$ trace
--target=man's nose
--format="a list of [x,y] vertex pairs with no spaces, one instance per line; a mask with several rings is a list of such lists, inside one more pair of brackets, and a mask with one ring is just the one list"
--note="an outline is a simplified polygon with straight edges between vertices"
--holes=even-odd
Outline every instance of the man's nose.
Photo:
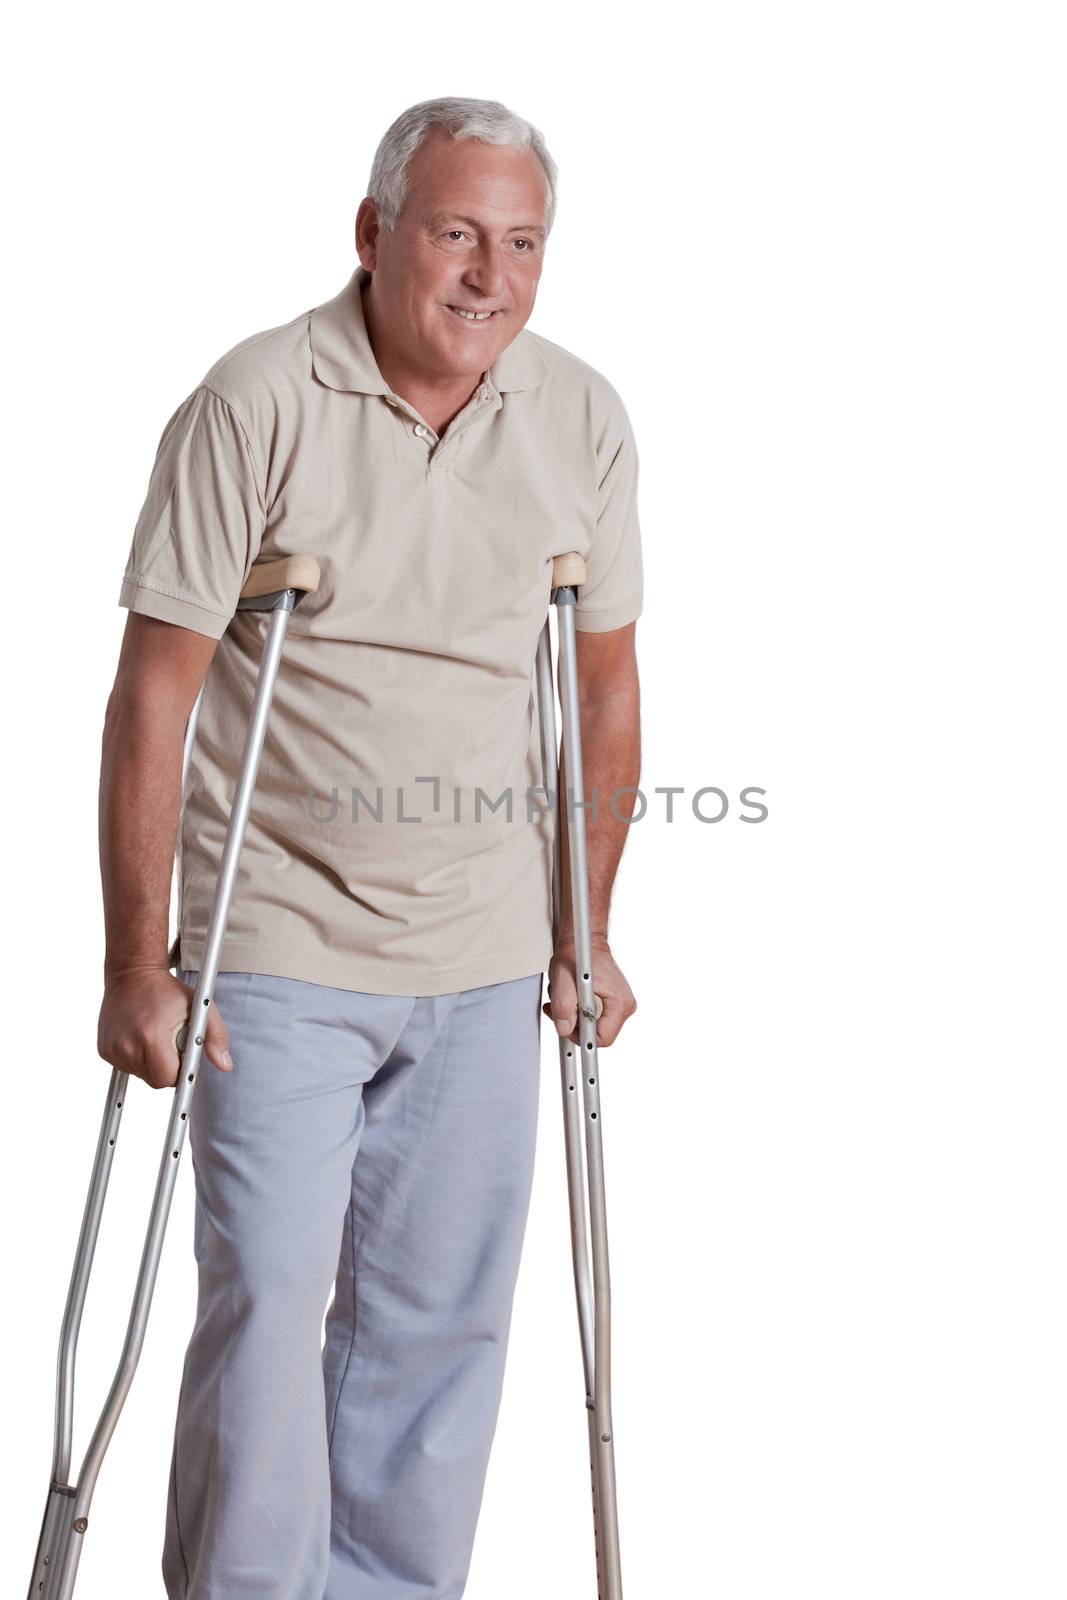
[[488,298],[498,296],[502,291],[505,281],[504,266],[500,252],[496,246],[486,245],[468,260],[464,275],[464,282],[470,286],[476,288]]

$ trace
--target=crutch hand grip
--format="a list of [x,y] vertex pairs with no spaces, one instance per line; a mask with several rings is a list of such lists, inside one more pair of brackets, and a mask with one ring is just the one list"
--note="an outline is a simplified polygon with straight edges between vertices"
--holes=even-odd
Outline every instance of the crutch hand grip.
[[174,1038],[174,1042],[176,1050],[179,1056],[183,1056],[188,1039],[188,1024],[184,1023],[175,1031]]

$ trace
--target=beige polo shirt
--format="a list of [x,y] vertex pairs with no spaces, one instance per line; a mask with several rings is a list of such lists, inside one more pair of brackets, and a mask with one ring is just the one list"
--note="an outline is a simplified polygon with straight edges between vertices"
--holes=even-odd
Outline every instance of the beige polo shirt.
[[624,406],[606,378],[564,349],[524,329],[440,436],[384,382],[363,320],[361,267],[336,299],[242,342],[216,363],[164,428],[122,585],[119,604],[221,640],[207,677],[180,832],[180,962],[198,968],[266,628],[267,616],[234,609],[253,562],[308,552],[321,563],[322,583],[291,618],[222,956],[222,970],[254,971],[387,995],[437,995],[544,971],[551,954],[551,822],[541,785],[534,654],[549,607],[552,557],[574,548],[585,556],[589,574],[575,614],[578,629],[609,631],[638,617],[643,599],[635,448]]

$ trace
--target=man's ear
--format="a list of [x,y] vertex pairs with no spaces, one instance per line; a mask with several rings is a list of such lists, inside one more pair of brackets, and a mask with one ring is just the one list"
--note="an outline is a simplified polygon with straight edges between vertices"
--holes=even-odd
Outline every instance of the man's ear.
[[374,272],[376,265],[377,243],[380,226],[375,202],[366,196],[358,208],[355,223],[355,237],[356,249],[362,266],[369,272]]

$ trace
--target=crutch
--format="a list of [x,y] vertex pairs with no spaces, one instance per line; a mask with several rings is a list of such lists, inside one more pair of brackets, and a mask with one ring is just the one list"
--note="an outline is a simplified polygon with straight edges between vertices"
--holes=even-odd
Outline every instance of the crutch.
[[[559,1043],[573,1263],[584,1371],[589,1434],[597,1579],[599,1600],[622,1600],[622,1590],[610,1384],[610,1284],[596,1026],[603,1005],[594,991],[574,609],[586,572],[584,559],[574,552],[554,558],[552,577],[552,601],[556,607],[564,754],[569,793],[575,798],[567,813],[571,896],[575,946],[579,1045],[561,1036]],[[557,795],[558,773],[550,628],[547,619],[537,646],[537,672],[543,776],[549,803],[557,806],[553,860],[553,927],[557,933],[561,901],[563,796]],[[588,1228],[583,1165],[582,1121],[588,1177]],[[584,1105],[579,1109],[577,1083],[580,1075]]]
[[[204,1041],[206,1014],[211,1001],[274,689],[290,615],[305,595],[318,589],[319,569],[313,557],[292,556],[254,566],[239,598],[238,609],[270,613],[236,791],[226,835],[189,1026],[176,1030],[175,1046],[182,1058],[124,1347],[117,1372],[75,1482],[71,1481],[74,1375],[77,1340],[129,1075],[115,1068],[110,1082],[62,1325],[58,1359],[53,1467],[27,1600],[71,1600],[96,1481],[134,1375],[142,1347]],[[195,707],[186,736],[184,764],[188,762],[195,725]]]

